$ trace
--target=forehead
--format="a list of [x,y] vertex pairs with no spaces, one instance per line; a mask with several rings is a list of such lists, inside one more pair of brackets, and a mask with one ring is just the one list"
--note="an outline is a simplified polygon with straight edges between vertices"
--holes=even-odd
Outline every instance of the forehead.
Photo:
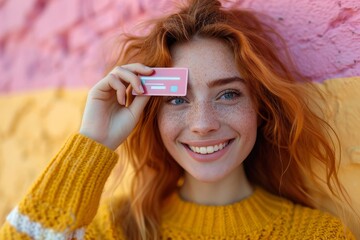
[[206,38],[194,38],[188,42],[175,44],[171,49],[171,53],[174,67],[185,67],[189,68],[189,78],[190,84],[194,84],[194,80],[196,82],[210,81],[213,79],[236,77],[241,77],[238,71],[234,58],[234,54],[228,46],[219,40]]

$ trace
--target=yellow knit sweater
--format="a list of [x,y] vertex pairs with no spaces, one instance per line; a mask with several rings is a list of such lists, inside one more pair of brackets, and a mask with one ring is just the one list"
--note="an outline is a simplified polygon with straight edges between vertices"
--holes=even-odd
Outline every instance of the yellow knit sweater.
[[[0,239],[123,239],[121,231],[113,221],[113,217],[107,205],[99,206],[99,202],[104,185],[117,160],[118,155],[105,147],[79,134],[78,134],[71,137],[51,162],[45,171],[18,206],[10,213],[0,231]],[[162,239],[286,239],[355,239],[351,233],[346,229],[338,219],[318,210],[311,209],[300,206],[256,188],[253,194],[248,198],[237,203],[224,206],[205,206],[183,201],[175,192],[167,201],[162,210],[162,216],[161,233]]]

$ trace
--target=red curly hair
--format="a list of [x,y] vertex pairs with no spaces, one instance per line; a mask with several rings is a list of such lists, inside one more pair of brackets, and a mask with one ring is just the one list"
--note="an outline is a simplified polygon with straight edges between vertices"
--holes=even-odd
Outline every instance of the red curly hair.
[[[244,163],[247,176],[251,182],[271,192],[303,205],[312,206],[312,201],[304,180],[304,173],[313,178],[324,178],[314,173],[313,164],[322,165],[326,171],[325,183],[335,196],[335,189],[341,189],[337,174],[337,169],[333,144],[329,139],[329,126],[308,107],[310,102],[307,86],[299,75],[294,73],[290,60],[280,56],[272,39],[277,36],[276,32],[261,22],[254,12],[235,9],[224,9],[218,0],[190,0],[187,5],[180,8],[178,12],[151,22],[151,32],[143,36],[125,35],[121,54],[116,64],[120,65],[132,62],[140,62],[151,67],[172,67],[172,59],[170,51],[174,43],[191,41],[194,36],[218,39],[230,47],[234,53],[234,60],[242,77],[251,91],[253,101],[257,107],[260,124],[256,143],[254,148]],[[145,108],[138,124],[121,148],[135,172],[129,200],[120,206],[121,223],[124,234],[130,239],[157,239],[159,235],[161,205],[166,197],[175,191],[184,171],[172,158],[165,148],[159,133],[157,119],[161,101],[160,97],[152,97]]]

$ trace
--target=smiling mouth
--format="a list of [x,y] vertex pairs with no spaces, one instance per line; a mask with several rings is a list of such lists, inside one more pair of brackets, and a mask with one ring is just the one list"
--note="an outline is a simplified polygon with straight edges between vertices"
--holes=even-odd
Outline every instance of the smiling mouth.
[[193,146],[187,145],[190,150],[198,154],[200,154],[205,155],[214,153],[223,149],[229,144],[231,140],[216,145],[206,146],[200,146],[202,147],[197,146]]

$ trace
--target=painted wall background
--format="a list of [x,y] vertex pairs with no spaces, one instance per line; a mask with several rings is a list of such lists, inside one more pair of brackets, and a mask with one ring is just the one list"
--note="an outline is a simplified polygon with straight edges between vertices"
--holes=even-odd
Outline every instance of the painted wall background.
[[[87,89],[102,77],[116,36],[123,31],[136,31],[134,25],[142,21],[171,11],[176,1],[159,0],[37,0],[0,0],[0,224],[4,220],[6,213],[10,211],[32,182],[70,134],[78,130]],[[276,27],[288,43],[289,49],[300,71],[311,79],[320,83],[327,79],[360,76],[360,4],[358,0],[238,0],[226,4],[253,9],[271,16]],[[360,181],[359,176],[360,152],[359,126],[360,117],[359,84],[360,78],[350,80],[340,78],[335,82],[320,86],[331,94],[328,99],[331,106],[327,117],[334,126],[341,129],[344,150],[343,155],[342,175],[348,190],[355,199],[355,205],[360,211]]]
[[[77,87],[90,86],[102,76],[107,53],[111,50],[111,41],[116,33],[124,29],[130,30],[134,24],[153,16],[157,16],[170,11],[173,6],[172,1],[160,0],[155,2],[151,0],[40,0],[0,0],[0,72],[0,92],[4,93],[32,89],[59,87]],[[274,18],[278,28],[288,43],[291,52],[302,73],[314,80],[319,81],[330,78],[360,75],[360,4],[358,0],[241,0],[228,3],[256,10],[267,14]]]

